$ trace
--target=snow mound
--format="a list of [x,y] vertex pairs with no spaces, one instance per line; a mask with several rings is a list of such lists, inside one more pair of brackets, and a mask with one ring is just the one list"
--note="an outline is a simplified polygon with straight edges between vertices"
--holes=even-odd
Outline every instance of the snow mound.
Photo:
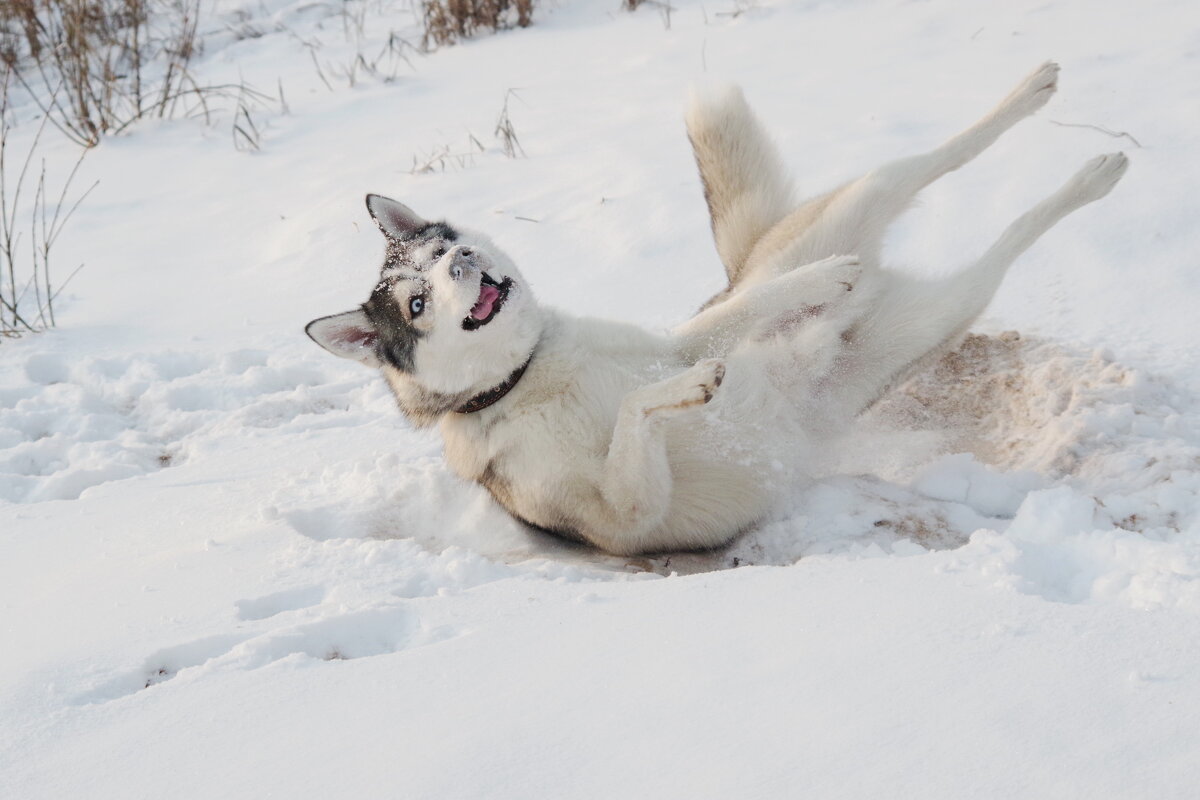
[[[836,472],[791,496],[777,517],[718,552],[653,560],[656,570],[699,570],[751,564],[787,564],[805,556],[833,553],[902,554],[963,546],[975,531],[1040,530],[1050,537],[1095,532],[1134,533],[1131,541],[1172,540],[1197,525],[1200,489],[1200,448],[1194,398],[1168,381],[1121,365],[1102,352],[1081,352],[1063,344],[1024,338],[1009,331],[996,336],[970,334],[960,346],[892,392],[863,418],[861,427],[848,437]],[[1059,503],[1074,507],[1084,497],[1092,511],[1085,526],[1068,512],[1058,519],[1047,513]]]

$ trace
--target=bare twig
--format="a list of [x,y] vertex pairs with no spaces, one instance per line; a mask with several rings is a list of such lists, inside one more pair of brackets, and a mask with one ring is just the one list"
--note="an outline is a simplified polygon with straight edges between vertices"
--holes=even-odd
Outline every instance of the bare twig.
[[[446,171],[447,167],[455,167],[461,169],[474,164],[475,152],[471,149],[457,153],[448,144],[436,149],[420,158],[414,154],[409,174],[421,174]],[[478,140],[472,135],[468,134],[469,145],[473,146],[478,144]]]
[[726,17],[730,19],[737,19],[743,14],[754,9],[755,5],[754,0],[737,0],[733,11],[727,11],[715,12],[715,16],[720,17]]
[[329,91],[333,92],[335,90],[326,77],[317,57],[315,47],[309,45],[309,52],[319,77]]
[[83,268],[84,264],[81,263],[71,272],[63,282],[53,293],[49,298],[49,302],[52,303],[71,281]]
[[510,158],[515,158],[519,155],[524,157],[525,153],[519,141],[509,113],[509,100],[512,96],[520,99],[516,89],[511,88],[506,91],[503,105],[493,135],[500,140],[505,155]]
[[1053,124],[1062,127],[1085,128],[1095,130],[1114,138],[1128,138],[1137,148],[1143,148],[1142,144],[1130,133],[1122,131],[1114,131],[1103,126],[1086,123],[1067,123],[1054,120],[1049,120]]
[[233,123],[233,133],[235,149],[244,150],[259,151],[261,142],[261,133],[255,124],[246,101],[248,96],[252,103],[258,93],[248,88],[243,81],[239,88],[238,104]]
[[[0,84],[0,263],[7,274],[7,282],[0,280],[0,335],[10,337],[56,326],[55,301],[78,268],[59,286],[54,286],[51,268],[53,246],[81,203],[95,187],[95,183],[71,203],[67,195],[88,149],[83,148],[52,204],[46,163],[43,159],[36,179],[32,201],[28,206],[21,204],[22,192],[48,120],[45,114],[35,133],[15,181],[11,184],[6,157],[10,130],[8,119],[8,94],[11,72],[7,72]],[[22,236],[17,232],[17,219],[28,213],[28,247],[23,246]],[[25,300],[31,289],[33,294],[31,307]],[[18,270],[28,276],[18,279]]]

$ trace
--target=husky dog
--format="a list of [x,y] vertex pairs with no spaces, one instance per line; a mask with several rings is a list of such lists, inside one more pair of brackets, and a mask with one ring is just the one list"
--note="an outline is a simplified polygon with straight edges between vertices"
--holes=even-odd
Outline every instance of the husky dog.
[[922,188],[977,156],[1012,125],[1041,108],[1056,90],[1057,64],[1040,66],[985,118],[931,152],[895,161],[818,198],[796,205],[778,155],[736,88],[692,99],[686,122],[729,287],[668,335],[604,320],[574,317],[540,305],[517,267],[484,236],[424,219],[399,202],[369,194],[366,205],[387,240],[380,280],[361,308],[312,321],[305,330],[318,344],[337,355],[380,369],[408,418],[417,426],[440,425],[447,461],[460,476],[482,484],[507,511],[526,523],[621,554],[713,547],[727,542],[768,514],[778,494],[801,478],[833,434],[926,360],[954,344],[990,301],[1011,262],[1065,215],[1107,194],[1127,168],[1124,154],[1103,155],[1089,162],[1054,193],[1016,220],[974,264],[944,280],[919,280],[880,268],[883,232]]

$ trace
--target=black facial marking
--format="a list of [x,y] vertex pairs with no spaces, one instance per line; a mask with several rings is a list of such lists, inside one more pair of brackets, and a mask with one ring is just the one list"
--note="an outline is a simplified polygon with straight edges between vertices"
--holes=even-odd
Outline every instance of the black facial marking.
[[388,236],[389,240],[395,240],[407,244],[428,241],[438,238],[451,242],[457,241],[459,233],[443,220],[435,222],[429,222],[418,228],[404,232],[399,237]]
[[400,237],[386,236],[387,241],[383,269],[410,266],[421,270],[425,266],[414,261],[411,254],[413,250],[428,242],[439,239],[451,244],[459,239],[459,233],[445,222],[431,222]]
[[392,291],[394,285],[393,281],[381,281],[375,288],[367,302],[361,306],[378,333],[377,352],[380,358],[401,372],[413,372],[413,354],[417,341],[423,335],[409,321]]
[[440,238],[450,242],[456,242],[459,236],[457,231],[443,221],[429,223],[414,231],[411,238],[418,241],[433,240],[431,239]]
[[388,237],[387,242],[384,263],[382,269],[392,269],[400,267],[416,267],[410,256],[409,252],[411,245],[409,242]]

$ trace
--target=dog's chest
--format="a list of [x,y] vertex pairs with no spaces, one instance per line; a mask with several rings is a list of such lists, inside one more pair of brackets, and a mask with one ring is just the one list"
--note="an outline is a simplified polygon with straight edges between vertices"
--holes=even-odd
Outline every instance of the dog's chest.
[[503,402],[478,414],[454,415],[442,424],[447,460],[460,475],[490,487],[503,484],[552,483],[581,471],[589,472],[595,459],[604,457],[625,386],[615,381],[588,380],[586,375],[558,376],[539,375]]
[[515,516],[527,522],[569,536],[580,527],[574,516],[580,507],[595,501],[620,404],[625,394],[646,380],[645,362],[597,360],[543,365],[535,373],[532,367],[515,390],[500,403],[477,414],[448,416],[441,425],[447,461],[460,476],[483,485],[502,506]]

